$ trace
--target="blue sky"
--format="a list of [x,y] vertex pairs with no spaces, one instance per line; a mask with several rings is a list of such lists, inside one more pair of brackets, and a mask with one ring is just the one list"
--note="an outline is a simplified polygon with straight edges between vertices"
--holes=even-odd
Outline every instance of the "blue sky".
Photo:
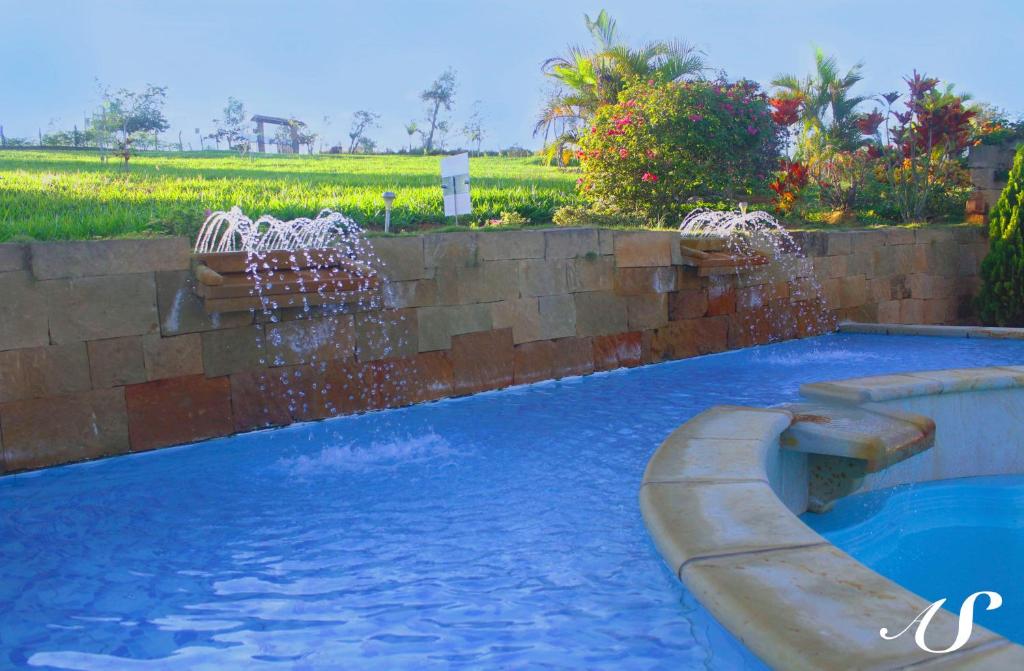
[[813,44],[838,55],[843,66],[861,60],[865,63],[864,93],[900,88],[900,77],[916,67],[1015,113],[1024,113],[1024,87],[1020,86],[1020,41],[1024,31],[1024,3],[1019,0],[696,0],[363,0],[267,2],[261,0],[0,0],[0,121],[8,136],[34,136],[38,129],[69,128],[98,104],[95,78],[112,87],[139,87],[148,82],[169,86],[166,112],[175,138],[179,129],[198,148],[194,128],[208,132],[230,94],[242,99],[249,112],[303,118],[335,143],[345,137],[353,111],[365,108],[382,114],[381,127],[370,134],[382,145],[396,147],[407,141],[403,124],[424,114],[417,95],[448,65],[457,69],[459,87],[452,125],[460,128],[478,100],[487,133],[485,147],[539,144],[530,133],[546,87],[539,68],[545,58],[563,52],[566,44],[587,41],[581,15],[607,8],[629,41],[678,37],[701,48],[714,68],[765,83],[781,72],[805,73],[811,66]]

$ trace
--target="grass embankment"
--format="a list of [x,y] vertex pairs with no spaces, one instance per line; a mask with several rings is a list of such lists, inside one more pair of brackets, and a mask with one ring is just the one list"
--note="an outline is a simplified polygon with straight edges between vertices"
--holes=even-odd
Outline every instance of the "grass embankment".
[[[398,193],[392,214],[392,229],[398,231],[451,223],[443,217],[438,157],[334,155],[300,156],[269,155],[246,158],[227,152],[165,153],[148,152],[132,158],[127,170],[114,158],[103,164],[95,152],[0,150],[0,242],[23,239],[50,240],[171,234],[195,236],[207,210],[227,209],[236,204],[252,217],[267,213],[283,219],[314,215],[323,208],[337,209],[369,229],[383,227],[384,211],[381,193],[387,189]],[[543,165],[535,158],[480,157],[471,159],[473,214],[459,223],[481,222],[515,210],[533,223],[548,223],[558,207],[575,201],[575,174]]]

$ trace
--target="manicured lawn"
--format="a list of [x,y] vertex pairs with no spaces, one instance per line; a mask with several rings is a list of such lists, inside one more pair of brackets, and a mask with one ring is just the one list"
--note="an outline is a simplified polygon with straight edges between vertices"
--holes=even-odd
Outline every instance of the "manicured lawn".
[[[251,216],[268,213],[281,218],[312,216],[325,207],[339,210],[367,227],[383,226],[383,203],[379,194],[390,189],[398,193],[392,216],[392,228],[410,230],[425,224],[445,224],[441,199],[438,158],[421,156],[259,156],[245,159],[229,152],[147,153],[133,158],[127,171],[114,159],[102,164],[94,152],[0,151],[0,241],[32,238],[41,240],[164,234],[195,235],[207,209],[216,210],[238,205]],[[474,221],[499,217],[502,211],[517,211],[535,223],[548,223],[557,208],[574,201],[576,174],[542,165],[534,158],[471,158]]]

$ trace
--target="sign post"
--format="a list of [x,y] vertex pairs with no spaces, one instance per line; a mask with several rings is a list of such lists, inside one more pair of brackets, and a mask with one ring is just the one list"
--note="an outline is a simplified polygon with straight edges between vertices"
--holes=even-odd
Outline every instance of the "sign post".
[[458,215],[463,214],[470,214],[472,210],[471,206],[469,168],[469,153],[463,153],[441,158],[441,183],[443,196],[445,216],[455,217],[455,222],[458,226]]

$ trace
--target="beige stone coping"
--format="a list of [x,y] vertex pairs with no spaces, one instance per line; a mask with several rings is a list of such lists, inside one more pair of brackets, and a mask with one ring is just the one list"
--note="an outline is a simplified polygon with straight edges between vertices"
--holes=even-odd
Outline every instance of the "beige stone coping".
[[941,370],[866,377],[842,381],[805,384],[799,389],[802,396],[817,400],[861,404],[927,395],[1019,387],[1024,386],[1024,366],[1007,366],[982,368]]
[[[768,470],[777,457],[780,437],[794,418],[788,410],[719,406],[702,413],[674,431],[653,455],[644,473],[639,502],[645,522],[659,553],[689,590],[740,641],[773,668],[785,670],[914,669],[991,669],[1024,668],[1024,648],[976,625],[969,643],[955,653],[936,655],[917,648],[911,632],[889,642],[880,638],[879,629],[901,630],[929,605],[927,601],[865,567],[802,523],[778,498],[769,483]],[[929,626],[927,642],[935,649],[947,648],[955,638],[958,618],[941,610]],[[938,391],[959,378],[956,370],[946,375],[926,372],[929,377],[900,376],[907,389]],[[1024,374],[1024,370],[998,369],[985,382]],[[851,388],[867,394],[871,385],[859,384]],[[890,394],[896,383],[880,386]]]
[[857,333],[881,335],[911,335],[941,337],[954,337],[1004,339],[1024,339],[1024,328],[987,327],[981,326],[959,326],[908,324],[886,324],[850,322],[842,322],[836,327],[839,333]]

